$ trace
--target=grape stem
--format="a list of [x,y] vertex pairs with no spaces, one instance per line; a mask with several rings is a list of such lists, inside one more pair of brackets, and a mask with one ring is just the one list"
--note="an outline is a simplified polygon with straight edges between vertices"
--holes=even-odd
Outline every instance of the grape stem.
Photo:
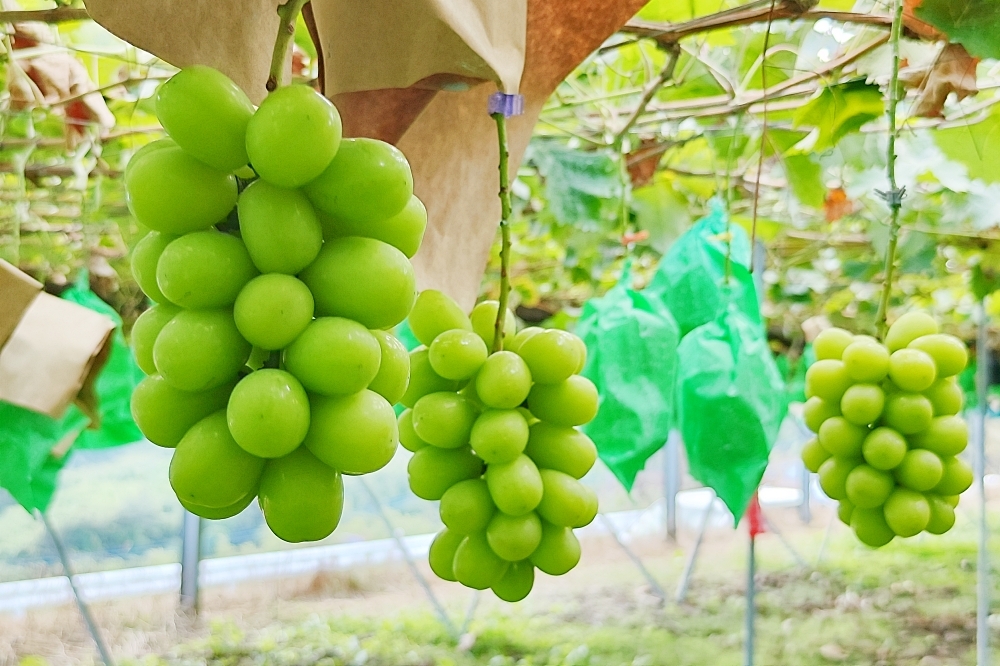
[[272,92],[278,88],[283,77],[285,61],[288,50],[289,43],[294,35],[297,17],[308,0],[287,0],[284,4],[277,6],[277,13],[280,20],[271,61],[268,79],[265,86],[268,92]]
[[500,257],[501,261],[500,274],[500,289],[498,301],[498,309],[494,329],[494,336],[492,348],[492,354],[503,349],[503,334],[510,288],[509,277],[509,271],[511,244],[509,225],[509,220],[511,213],[511,200],[508,167],[509,156],[506,123],[506,119],[503,113],[493,113],[492,116],[496,122],[499,147],[499,196],[501,204],[501,218],[500,222],[501,242]]

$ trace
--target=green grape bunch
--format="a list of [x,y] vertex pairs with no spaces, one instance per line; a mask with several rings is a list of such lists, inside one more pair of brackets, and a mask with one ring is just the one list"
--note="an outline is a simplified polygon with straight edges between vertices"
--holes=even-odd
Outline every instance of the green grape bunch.
[[169,471],[170,484],[184,508],[209,520],[235,516],[257,498],[270,531],[287,542],[323,540],[339,525],[344,503],[343,475],[369,474],[385,466],[396,452],[399,435],[393,407],[407,389],[410,359],[403,344],[389,331],[406,318],[417,296],[411,258],[420,246],[427,220],[425,206],[414,195],[410,167],[399,149],[378,140],[343,138],[341,118],[333,103],[307,86],[295,85],[276,89],[255,109],[243,91],[223,74],[205,66],[182,68],[156,93],[156,113],[168,137],[146,144],[132,156],[125,173],[128,206],[138,222],[149,230],[132,251],[132,269],[141,288],[156,304],[138,318],[131,337],[138,364],[147,375],[132,395],[132,415],[149,442],[174,449]]
[[525,598],[532,588],[536,569],[550,575],[564,575],[578,564],[582,552],[573,530],[591,523],[598,513],[597,493],[579,481],[594,465],[597,455],[595,444],[576,427],[593,420],[599,405],[595,385],[579,374],[586,360],[586,348],[581,339],[569,332],[531,327],[516,332],[516,320],[510,311],[505,312],[501,333],[506,342],[503,349],[492,354],[499,304],[495,301],[482,302],[467,316],[457,303],[439,291],[424,290],[419,295],[409,317],[409,325],[422,346],[410,352],[411,381],[401,401],[407,409],[398,416],[400,443],[414,453],[408,465],[409,487],[420,498],[440,501],[440,515],[445,527],[433,540],[429,553],[429,566],[438,577],[480,590],[491,589],[501,599],[512,602]]
[[839,502],[838,515],[865,545],[877,548],[886,545],[896,537],[912,537],[924,531],[938,536],[953,528],[959,496],[974,482],[972,468],[958,457],[968,445],[967,425],[961,414],[964,396],[956,378],[969,361],[965,344],[956,337],[940,333],[936,320],[922,312],[909,312],[893,322],[882,342],[837,328],[826,329],[813,341],[817,360],[807,371],[804,422],[817,436],[804,445],[801,455],[806,468],[819,475],[820,486],[829,497]]

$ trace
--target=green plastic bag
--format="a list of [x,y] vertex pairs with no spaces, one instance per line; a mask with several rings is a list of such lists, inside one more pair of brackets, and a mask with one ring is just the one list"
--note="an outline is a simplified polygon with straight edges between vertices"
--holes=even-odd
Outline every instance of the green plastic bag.
[[684,442],[692,476],[715,491],[730,510],[738,523],[762,477],[787,408],[785,387],[760,325],[752,321],[735,306],[730,306],[714,321],[699,327],[683,338],[678,349],[680,363],[677,394],[679,426]]
[[[699,326],[715,320],[728,303],[733,302],[752,322],[761,323],[755,286],[749,268],[751,252],[749,238],[740,225],[728,224],[726,212],[720,201],[714,201],[711,213],[697,222],[672,245],[661,261],[656,273],[644,292],[649,298],[660,300],[672,313],[683,336]],[[726,279],[726,259],[728,242],[732,243],[728,285]]]
[[575,331],[587,345],[588,359],[582,374],[596,384],[600,398],[598,415],[582,429],[596,444],[600,457],[629,492],[636,477],[650,456],[662,447],[673,424],[677,365],[678,327],[669,311],[658,302],[631,288],[630,264],[626,263],[620,282],[603,297],[590,300],[585,305]]

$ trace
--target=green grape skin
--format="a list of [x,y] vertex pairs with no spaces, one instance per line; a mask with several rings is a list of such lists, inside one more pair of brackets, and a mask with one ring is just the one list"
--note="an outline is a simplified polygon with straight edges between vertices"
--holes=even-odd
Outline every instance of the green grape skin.
[[895,484],[892,474],[874,468],[865,464],[859,464],[847,475],[845,483],[845,491],[848,501],[857,508],[868,509],[880,506],[884,503],[894,489]]
[[803,408],[803,419],[808,429],[814,433],[818,433],[821,426],[824,421],[835,416],[841,416],[839,407],[840,403],[836,403],[828,402],[816,396],[807,399]]
[[531,412],[540,419],[557,425],[574,426],[586,424],[597,415],[599,401],[597,389],[589,379],[578,375],[573,375],[559,384],[549,385],[535,384],[528,395],[528,406]]
[[923,312],[916,311],[904,314],[897,319],[889,328],[885,337],[885,345],[891,353],[906,347],[914,340],[923,336],[937,334],[939,330],[937,323],[931,316]]
[[452,449],[462,447],[468,444],[471,431],[477,417],[476,409],[470,401],[453,392],[439,392],[424,396],[414,404],[412,418],[414,430],[421,439],[437,447]]
[[900,433],[890,427],[879,427],[868,433],[862,445],[862,454],[866,462],[875,469],[887,471],[896,468],[903,460],[908,450],[907,441]]
[[879,386],[872,384],[854,384],[845,392],[841,402],[841,412],[846,420],[856,425],[865,426],[875,422],[882,414],[885,403],[885,395]]
[[491,549],[485,534],[479,533],[466,536],[456,550],[453,566],[453,572],[457,581],[470,588],[480,590],[488,589],[501,580],[510,564],[501,558]]
[[544,488],[541,475],[538,469],[530,459],[522,454],[511,462],[487,466],[485,477],[493,500],[500,511],[512,516],[520,516],[532,511],[538,506],[542,499]]
[[940,482],[932,489],[935,494],[947,496],[957,496],[969,489],[973,481],[973,473],[971,467],[963,461],[955,457],[942,458],[943,473]]
[[131,332],[131,338],[132,346],[137,365],[145,374],[150,375],[157,373],[153,359],[153,348],[157,337],[165,325],[181,310],[177,307],[164,303],[150,308],[144,312],[136,319]]
[[801,451],[801,458],[807,470],[813,473],[817,473],[820,467],[831,455],[819,442],[818,438],[814,437],[804,444]]
[[930,518],[925,529],[929,534],[940,535],[946,533],[954,526],[956,518],[954,508],[948,501],[937,495],[929,494],[925,496],[928,502],[930,509]]
[[543,487],[543,497],[536,509],[537,513],[549,523],[566,527],[574,527],[589,523],[591,507],[595,504],[594,498],[596,495],[594,491],[572,477],[559,471],[543,469],[539,471],[542,479]]
[[929,451],[921,449],[915,449],[906,453],[902,462],[893,470],[897,483],[901,486],[921,492],[929,491],[937,485],[941,480],[944,470],[941,458]]
[[473,331],[470,319],[452,298],[440,291],[431,289],[425,289],[418,294],[408,318],[408,322],[412,332],[419,342],[425,346],[429,347],[437,336],[446,331],[458,329],[458,330]]
[[438,375],[445,378],[458,381],[467,379],[474,375],[488,358],[489,351],[481,338],[473,332],[461,330],[452,330],[443,332],[436,337],[428,348],[430,365]]
[[583,478],[595,464],[597,457],[597,448],[593,441],[585,434],[574,428],[537,421],[529,426],[529,437],[524,453],[533,460],[539,468],[559,471],[578,479]]
[[883,509],[886,523],[896,535],[906,538],[917,535],[926,528],[930,520],[930,506],[926,498],[921,493],[901,487],[894,490],[886,501]]
[[964,394],[954,377],[937,380],[930,388],[923,392],[923,395],[929,399],[933,408],[934,417],[956,415],[960,413],[964,405]]
[[381,351],[379,370],[367,388],[381,395],[391,404],[398,404],[408,388],[410,369],[410,359],[408,351],[401,341],[392,334],[386,331],[376,329],[370,332],[378,341]]
[[831,455],[847,458],[855,458],[860,457],[864,440],[868,432],[866,428],[851,423],[842,417],[833,417],[826,420],[820,428],[818,435],[819,442]]
[[204,391],[232,382],[249,357],[252,346],[241,337],[229,310],[183,310],[177,314],[165,325],[156,339],[153,349],[154,362],[158,371],[168,383],[178,389],[186,391]]
[[345,474],[352,475],[366,474],[382,469],[392,458],[398,445],[398,429],[394,409],[382,396],[366,389],[350,395],[330,397],[317,395],[310,396],[311,423],[303,444],[323,463]]
[[474,377],[464,383],[465,385],[456,392],[471,403],[480,414],[488,409],[488,408],[480,399],[475,389],[476,387],[475,379]]
[[400,212],[387,219],[374,224],[353,222],[348,220],[339,220],[323,213],[319,218],[323,226],[324,238],[328,239],[345,236],[360,236],[372,238],[385,242],[395,247],[412,259],[420,247],[426,228],[428,218],[426,208],[419,198],[413,195]]
[[164,148],[178,148],[176,142],[166,136],[165,138],[158,139],[145,144],[133,153],[125,166],[123,176],[128,178],[130,171],[147,156],[152,153]]
[[400,445],[411,452],[415,452],[430,445],[419,437],[413,428],[412,421],[412,409],[405,409],[397,418]]
[[575,373],[580,375],[584,370],[586,368],[588,356],[588,352],[586,344],[581,338],[574,334],[570,334],[570,339],[577,348],[579,361]]
[[[499,305],[498,301],[488,300],[479,303],[473,309],[469,316],[473,330],[479,335],[490,349],[494,347],[495,329]],[[504,345],[506,340],[513,339],[517,332],[516,327],[516,320],[512,312],[508,309],[505,316],[502,334]]]
[[288,455],[268,461],[261,477],[259,492],[259,505],[269,528],[278,538],[290,543],[297,543],[320,540],[332,534],[340,522],[344,504],[344,487],[341,473],[323,464],[306,447],[299,447]]
[[515,562],[528,558],[538,546],[542,537],[542,524],[538,514],[531,512],[520,516],[510,516],[503,513],[497,513],[492,517],[486,530],[487,540],[493,552],[506,561]]
[[255,170],[263,180],[283,188],[298,188],[318,177],[330,164],[338,152],[342,137],[342,122],[338,110],[328,99],[306,85],[288,85],[274,90],[263,100],[246,127],[246,151]]
[[277,369],[264,369],[252,373],[239,381],[233,390],[227,408],[227,419],[230,431],[235,441],[247,452],[262,458],[277,458],[289,454],[301,444],[309,430],[310,416],[309,398],[301,385],[289,372]]
[[152,443],[165,448],[174,448],[193,425],[210,414],[226,407],[234,384],[229,384],[201,392],[186,392],[173,387],[157,374],[151,374],[140,382],[133,391],[130,405],[132,417],[145,437]]
[[234,236],[214,230],[189,233],[175,240],[162,251],[157,266],[157,283],[161,291],[172,304],[191,309],[215,309],[232,306],[243,287],[258,274],[243,242]]
[[470,443],[474,452],[488,464],[511,462],[525,450],[529,437],[529,428],[527,422],[521,413],[516,410],[487,410],[478,416],[472,427],[470,435]]
[[409,353],[410,365],[410,376],[406,391],[400,401],[405,406],[410,408],[414,407],[417,401],[423,397],[432,393],[458,390],[458,383],[441,377],[434,372],[429,361],[429,354],[427,349],[415,349]]
[[817,360],[824,360],[828,359],[837,360],[841,360],[846,347],[850,345],[854,340],[854,335],[848,331],[843,329],[834,327],[822,331],[813,342],[813,350]]
[[579,349],[572,334],[556,329],[551,329],[539,333],[522,342],[517,352],[526,363],[534,381],[540,384],[557,384],[566,380],[575,373],[580,364]]
[[910,437],[910,442],[912,446],[922,449],[926,449],[940,456],[945,457],[955,456],[965,450],[968,442],[968,429],[965,419],[953,415],[934,418],[928,428]]
[[279,350],[289,346],[300,335],[312,321],[314,310],[313,296],[306,285],[293,276],[278,274],[265,274],[253,278],[241,290],[234,304],[234,320],[241,335],[254,346],[267,351]]
[[806,371],[805,392],[807,398],[817,396],[830,403],[839,404],[843,395],[853,382],[847,372],[843,362],[838,360],[827,359],[817,361]]
[[585,487],[587,492],[585,493],[584,498],[586,501],[586,510],[581,513],[577,521],[569,527],[576,528],[580,528],[588,526],[596,517],[599,511],[599,499],[597,493],[588,487]]
[[554,576],[564,575],[576,566],[580,560],[581,550],[579,542],[570,528],[556,526],[542,521],[542,538],[538,547],[529,558],[532,564],[544,573]]
[[299,278],[310,288],[315,299],[317,315],[326,316],[338,316],[352,319],[371,329],[390,329],[405,319],[414,303],[416,295],[414,270],[408,259],[398,250],[390,245],[373,239],[354,237],[346,237],[325,242],[315,261],[299,274]]
[[169,300],[162,292],[157,283],[156,270],[159,259],[164,249],[178,237],[155,231],[151,231],[140,239],[132,250],[130,263],[133,276],[142,291],[154,302],[160,304],[169,304]]
[[496,511],[486,482],[481,479],[467,479],[454,484],[442,495],[439,507],[440,517],[445,526],[452,532],[466,535],[485,531]]
[[477,374],[475,380],[475,392],[485,406],[495,409],[513,409],[518,407],[528,398],[532,385],[532,379],[526,363],[516,354],[508,351],[501,351],[490,355]]
[[371,138],[351,138],[342,140],[336,155],[326,168],[303,189],[315,206],[338,219],[361,223],[375,223],[388,219],[402,211],[413,194],[413,183],[409,165],[401,152],[392,145]]
[[530,561],[512,562],[503,577],[500,581],[492,586],[493,593],[503,601],[514,603],[522,600],[527,597],[533,587],[534,579],[534,568]]
[[212,508],[200,506],[186,501],[180,498],[176,498],[185,510],[199,517],[209,520],[222,520],[236,516],[243,512],[256,498],[256,492],[251,492],[238,501],[228,506],[219,508]]
[[964,370],[968,362],[968,351],[964,343],[957,337],[945,334],[932,334],[917,338],[908,344],[907,348],[923,351],[933,359],[936,369],[938,378],[944,378],[957,375]]
[[838,519],[847,526],[851,526],[851,518],[855,507],[847,500],[841,500],[838,504],[837,513]]
[[483,474],[483,461],[473,454],[469,446],[456,449],[444,449],[432,446],[428,446],[415,452],[407,465],[409,484],[412,492],[419,498],[431,501],[439,500],[450,487],[463,480],[477,478]]
[[518,332],[512,339],[506,342],[505,349],[512,352],[517,353],[523,344],[536,335],[546,330],[540,327],[533,327],[527,327]]
[[890,364],[889,377],[901,390],[911,392],[920,392],[930,388],[936,379],[936,370],[933,358],[926,353],[917,349],[906,348],[893,352],[890,358]]
[[957,508],[960,501],[960,495],[938,495],[941,497],[953,508]]
[[887,396],[883,419],[886,425],[892,427],[905,435],[911,435],[927,429],[931,424],[933,416],[933,407],[931,403],[925,396],[916,393],[898,392]]
[[190,428],[175,448],[169,467],[169,482],[177,496],[189,503],[210,508],[220,508],[232,505],[256,489],[266,461],[248,453],[237,445],[229,432],[225,410],[219,410],[199,421]]
[[377,375],[381,360],[381,348],[377,339],[362,325],[352,320],[338,317],[321,317],[312,321],[306,328],[283,352],[283,366],[296,377],[309,392],[329,396],[354,394],[366,388]]
[[889,351],[882,345],[876,341],[868,339],[856,339],[844,350],[842,359],[848,376],[854,381],[871,384],[881,382],[888,375],[890,356]]
[[881,508],[865,509],[858,508],[852,511],[850,525],[859,541],[872,548],[879,548],[891,542],[896,535],[887,523]]
[[456,552],[466,535],[453,532],[445,528],[437,534],[430,545],[428,556],[429,565],[434,574],[445,581],[456,582],[453,566]]
[[256,267],[264,273],[298,274],[315,260],[319,253],[323,243],[322,229],[307,197],[298,190],[283,189],[262,180],[257,180],[249,185],[240,195],[237,206],[241,236]]
[[147,154],[130,169],[125,184],[129,209],[140,224],[153,230],[169,234],[179,235],[206,229],[224,219],[237,203],[237,185],[235,176],[208,167],[178,148],[168,146]]
[[236,170],[249,162],[246,148],[247,126],[254,112],[253,105],[247,96],[233,81],[217,70],[203,65],[194,65],[182,69],[159,87],[155,99],[156,115],[168,135],[185,151],[214,169],[226,172]]
[[837,500],[847,499],[846,483],[849,473],[857,466],[858,461],[854,459],[832,457],[820,466],[818,473],[820,485],[826,495],[832,499]]

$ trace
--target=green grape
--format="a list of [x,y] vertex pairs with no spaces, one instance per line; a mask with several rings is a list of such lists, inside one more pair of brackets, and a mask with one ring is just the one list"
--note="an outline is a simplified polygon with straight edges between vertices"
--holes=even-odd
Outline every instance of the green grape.
[[574,334],[571,334],[571,340],[578,350],[578,355],[579,361],[575,373],[579,374],[583,372],[587,363],[588,353],[586,345],[582,339]]
[[203,391],[224,385],[234,379],[249,357],[252,346],[241,337],[233,319],[232,312],[227,310],[183,310],[163,327],[154,344],[153,355],[156,368],[166,381],[176,388],[187,391]]
[[210,520],[222,520],[236,516],[243,512],[256,498],[256,492],[250,492],[244,497],[228,506],[219,508],[210,508],[191,503],[179,498],[179,502],[185,510],[199,517]]
[[169,468],[170,485],[179,498],[189,503],[210,508],[220,508],[232,505],[258,488],[258,484],[265,461],[244,451],[233,439],[228,428],[225,410],[219,410],[197,422],[188,431],[176,446]]
[[961,412],[964,402],[964,394],[954,377],[937,380],[930,388],[923,392],[932,404],[934,416],[945,416],[956,415]]
[[303,332],[312,320],[314,309],[313,296],[306,285],[293,276],[278,274],[265,274],[250,280],[239,293],[234,304],[234,319],[240,333],[251,344],[264,350],[276,350],[286,348]]
[[439,508],[441,520],[449,530],[461,534],[470,534],[484,532],[496,512],[496,508],[491,498],[487,484],[483,479],[468,479],[452,485],[441,497]]
[[158,88],[155,100],[157,118],[170,137],[184,150],[209,166],[220,171],[233,171],[249,162],[246,146],[247,126],[254,112],[253,105],[245,93],[229,78],[217,70],[203,65],[184,67]]
[[141,289],[153,302],[168,305],[169,301],[159,288],[156,277],[157,264],[164,249],[177,237],[155,231],[151,231],[138,241],[131,253],[131,268],[134,279]]
[[461,481],[480,477],[483,471],[483,461],[473,454],[469,446],[456,449],[444,449],[433,446],[427,446],[416,451],[411,458],[407,467],[410,487],[413,493],[422,499],[434,501],[440,499],[449,488]]
[[862,453],[865,460],[870,466],[880,470],[891,470],[898,466],[903,460],[908,448],[906,439],[897,431],[888,427],[879,427],[870,432],[866,437],[862,445]]
[[453,567],[453,571],[457,581],[470,588],[480,590],[484,590],[499,582],[503,577],[510,563],[500,558],[491,548],[485,534],[480,533],[466,536],[456,550]]
[[169,301],[184,308],[199,309],[213,309],[232,306],[243,287],[256,276],[257,272],[242,241],[234,236],[214,230],[189,233],[175,240],[162,251],[157,266],[157,285]]
[[453,568],[455,553],[458,547],[465,538],[465,534],[459,534],[446,529],[444,529],[436,535],[429,548],[428,559],[431,570],[441,579],[452,582],[456,581]]
[[354,319],[370,329],[389,329],[400,323],[410,311],[415,299],[415,279],[412,266],[406,256],[390,245],[373,239],[353,237],[346,237],[325,242],[315,261],[299,275],[315,296],[317,314],[325,316],[338,316]]
[[937,378],[943,378],[957,375],[964,370],[968,362],[968,352],[964,343],[957,337],[945,334],[932,334],[919,337],[909,343],[908,348],[920,350],[926,353],[933,359],[936,369]]
[[506,342],[505,349],[512,352],[517,353],[524,343],[536,335],[546,330],[540,327],[533,327],[527,327],[518,332],[512,339]]
[[568,527],[575,527],[589,522],[591,508],[595,503],[596,493],[571,476],[558,471],[544,469],[539,471],[542,479],[543,487],[543,497],[536,510],[541,517],[551,524]]
[[443,378],[436,374],[430,364],[428,350],[423,348],[411,351],[409,355],[410,369],[409,383],[405,392],[400,401],[404,406],[412,408],[420,398],[433,393],[457,390],[458,386],[457,382]]
[[840,403],[828,402],[818,397],[814,396],[809,398],[804,404],[803,413],[803,418],[806,425],[811,432],[818,433],[823,422],[829,418],[841,415],[839,407]]
[[475,392],[484,405],[496,409],[513,409],[519,407],[528,397],[532,384],[532,379],[526,363],[516,354],[508,351],[502,351],[491,355],[480,369],[475,379]]
[[820,485],[826,495],[835,500],[842,500],[847,498],[846,483],[849,474],[858,464],[858,460],[844,458],[832,457],[821,465],[818,472]]
[[577,522],[570,526],[574,528],[581,528],[586,526],[593,522],[599,511],[599,499],[597,493],[587,487],[588,492],[584,495],[587,503],[586,510],[581,513]]
[[328,536],[336,529],[342,516],[344,501],[344,488],[341,473],[325,465],[305,447],[299,447],[286,456],[268,461],[261,478],[259,493],[259,504],[267,524],[271,531],[282,540],[292,543],[320,540]]
[[816,361],[807,371],[805,381],[805,392],[807,397],[817,396],[833,404],[839,404],[843,395],[851,385],[852,381],[846,370],[844,363],[837,360],[828,359]]
[[905,435],[911,435],[926,429],[930,426],[933,416],[933,408],[931,403],[925,396],[915,393],[900,392],[887,395],[883,419],[886,424],[894,428]]
[[925,496],[928,502],[930,509],[930,518],[925,529],[929,533],[937,535],[944,534],[954,526],[956,518],[953,506],[945,499],[937,495],[929,494]]
[[888,544],[897,535],[887,523],[881,508],[871,509],[854,509],[851,515],[850,525],[859,541],[873,548],[878,548]]
[[870,383],[879,383],[888,375],[890,354],[884,346],[872,339],[856,339],[844,350],[842,358],[846,372],[851,379],[857,382]]
[[522,343],[517,352],[526,363],[534,381],[540,384],[557,384],[566,380],[575,373],[580,364],[579,349],[570,333],[555,329],[550,329],[537,334]]
[[429,359],[431,366],[438,375],[447,379],[456,380],[466,380],[475,374],[487,359],[489,352],[484,342],[474,332],[462,330],[449,330],[437,335],[429,348]]
[[263,180],[284,188],[296,188],[305,185],[320,175],[336,156],[342,140],[342,122],[339,112],[329,100],[307,85],[288,85],[274,90],[263,100],[246,127],[246,151],[255,170]]
[[477,417],[476,409],[468,400],[452,392],[439,392],[427,395],[419,399],[414,406],[412,419],[414,430],[421,439],[435,446],[451,449],[462,447],[468,444],[471,431]]
[[960,495],[940,495],[952,508],[957,508],[960,501]]
[[580,544],[570,528],[556,526],[542,521],[542,538],[538,547],[529,558],[532,564],[540,570],[547,574],[556,576],[565,574],[578,564],[581,554]]
[[818,438],[814,437],[804,444],[801,451],[801,457],[807,470],[813,473],[817,473],[820,467],[831,455],[819,442]]
[[848,500],[841,500],[838,504],[837,513],[838,519],[846,525],[851,526],[851,518],[855,508]]
[[130,171],[144,159],[148,155],[158,150],[165,148],[178,148],[176,142],[169,138],[162,138],[145,144],[133,153],[125,166],[123,175],[128,178]]
[[906,347],[914,340],[920,337],[938,333],[939,329],[935,320],[929,315],[923,312],[909,312],[899,317],[889,328],[885,337],[885,344],[890,353]]
[[854,340],[854,335],[848,331],[840,328],[831,328],[823,330],[813,341],[813,350],[817,360],[824,360],[828,359],[837,360],[841,360],[845,350]]
[[485,476],[493,501],[502,512],[512,516],[520,516],[534,510],[541,502],[544,490],[541,474],[529,457],[521,455],[509,463],[492,464],[487,467]]
[[942,457],[956,456],[966,448],[968,440],[968,429],[965,420],[961,417],[952,415],[934,418],[927,429],[911,436],[910,443],[915,447],[928,450]]
[[486,533],[488,542],[492,550],[501,558],[510,562],[515,562],[527,559],[538,546],[542,537],[542,524],[537,513],[531,512],[520,516],[510,516],[503,513],[496,513],[490,521]]
[[941,480],[932,490],[935,494],[950,496],[956,496],[966,491],[973,483],[973,473],[971,467],[963,461],[954,457],[942,458],[943,472]]
[[534,568],[530,561],[512,562],[503,577],[500,581],[492,586],[493,593],[502,600],[512,603],[520,601],[527,597],[533,587],[534,577]]
[[137,318],[133,326],[131,334],[132,347],[137,364],[142,371],[148,375],[154,374],[156,370],[153,358],[153,348],[157,337],[164,326],[181,310],[169,304],[159,304],[145,311]]
[[936,378],[936,371],[934,361],[929,355],[919,349],[899,349],[891,354],[889,376],[893,383],[903,391],[914,392],[920,392],[929,388],[934,382]]
[[856,334],[853,338],[854,342],[866,342],[870,343],[881,344],[879,340],[873,336],[864,334]]
[[323,463],[345,474],[352,475],[368,474],[384,467],[392,458],[396,450],[398,441],[398,429],[393,408],[383,397],[369,390],[364,390],[350,395],[332,397],[313,395],[310,400],[311,423],[303,444]]
[[886,501],[883,510],[886,522],[895,534],[904,538],[914,536],[926,528],[930,520],[930,506],[926,498],[921,493],[905,488],[896,488]]
[[146,439],[156,445],[168,448],[174,448],[189,429],[206,416],[226,407],[234,383],[201,392],[187,392],[174,388],[158,374],[151,374],[137,385],[131,396],[131,415]]
[[848,501],[856,507],[864,509],[874,508],[882,505],[896,486],[892,474],[874,468],[865,464],[858,464],[848,475],[845,482],[845,491]]
[[[473,330],[481,337],[488,347],[492,350],[496,331],[495,329],[499,303],[493,299],[478,303],[473,309],[469,316]],[[508,309],[506,313],[502,333],[505,341],[516,336],[516,320],[512,312]]]
[[529,437],[529,428],[527,422],[521,413],[516,410],[487,410],[478,416],[471,430],[470,441],[473,451],[488,464],[509,462],[515,459],[525,450]]
[[405,409],[398,417],[397,421],[398,427],[400,444],[409,451],[415,452],[425,447],[430,445],[419,437],[413,428],[412,421],[412,409]]
[[147,154],[130,169],[125,181],[128,207],[139,223],[153,230],[178,235],[206,229],[224,219],[237,203],[237,185],[235,176],[211,168],[177,148],[168,146]]
[[427,223],[427,212],[423,203],[416,196],[412,196],[400,212],[385,220],[374,223],[337,219],[324,213],[319,217],[324,229],[324,237],[328,239],[345,236],[360,236],[372,238],[385,242],[397,248],[410,259],[415,255],[421,244]]
[[832,417],[824,422],[819,431],[818,436],[819,441],[823,448],[833,455],[845,458],[855,458],[860,457],[862,450],[862,445],[868,433],[866,428],[851,423],[842,417]]
[[551,385],[533,385],[528,397],[528,406],[532,413],[540,419],[557,425],[570,426],[582,425],[589,422],[596,416],[598,409],[598,395],[596,387],[589,379],[574,374],[562,383]]
[[408,323],[415,337],[424,345],[429,347],[437,336],[446,331],[456,329],[472,331],[472,325],[469,318],[455,301],[441,291],[430,289],[425,289],[418,294],[408,318]]
[[263,273],[280,273],[292,275],[299,273],[315,260],[323,244],[322,228],[307,197],[298,190],[283,189],[262,180],[257,180],[249,185],[239,196],[238,213],[241,236],[256,267]]
[[284,367],[296,377],[308,391],[324,395],[339,395],[354,394],[368,386],[378,373],[381,359],[381,348],[378,341],[367,328],[355,321],[339,317],[320,317],[309,324],[306,328],[283,352]]
[[316,207],[338,219],[362,223],[376,223],[389,218],[403,210],[413,194],[413,183],[409,165],[401,152],[392,145],[371,138],[352,138],[342,140],[336,155],[323,172],[303,188]]
[[885,395],[879,386],[872,384],[856,384],[848,388],[841,401],[841,412],[846,420],[856,425],[863,426],[873,423],[881,416],[885,403]]
[[389,332],[375,329],[371,332],[378,342],[381,349],[381,358],[378,372],[369,385],[369,389],[381,395],[391,404],[397,404],[405,393],[409,382],[410,364],[409,354],[402,342]]
[[550,424],[540,421],[530,424],[528,443],[523,452],[535,462],[539,468],[556,470],[567,474],[579,480],[590,471],[597,459],[597,449],[592,440],[585,434],[574,428]]
[[227,409],[227,418],[230,431],[235,441],[249,453],[262,458],[277,458],[287,455],[301,444],[309,429],[310,419],[309,399],[301,384],[288,372],[276,369],[265,369],[254,372],[240,380],[232,392]]

